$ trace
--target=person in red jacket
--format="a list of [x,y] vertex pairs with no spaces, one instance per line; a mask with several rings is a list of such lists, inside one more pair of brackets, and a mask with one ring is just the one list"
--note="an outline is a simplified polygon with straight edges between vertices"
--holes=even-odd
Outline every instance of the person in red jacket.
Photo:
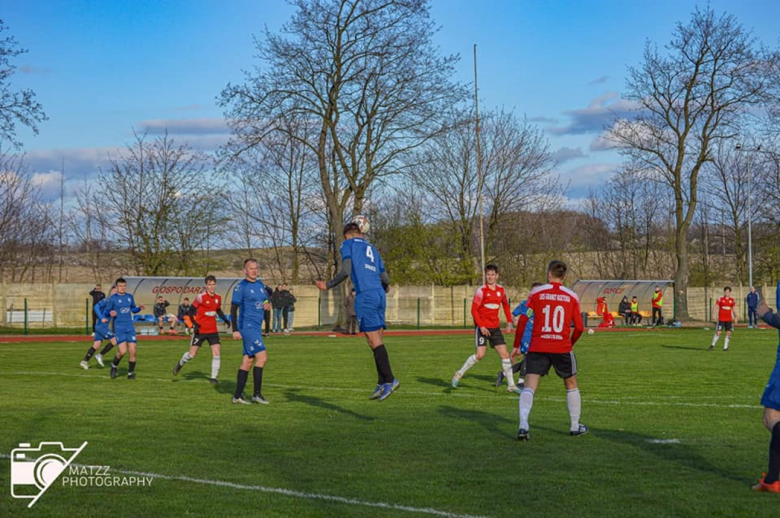
[[[567,404],[570,416],[570,435],[574,436],[585,435],[588,431],[588,427],[580,423],[581,407],[581,400],[577,382],[577,363],[572,349],[584,330],[578,295],[562,285],[567,273],[567,265],[561,261],[555,260],[549,263],[547,271],[548,284],[533,289],[528,298],[528,307],[535,315],[529,351],[525,358],[527,363],[525,385],[519,399],[519,415],[520,421],[517,439],[521,441],[529,441],[529,418],[540,377],[546,375],[552,366],[557,374],[563,380],[567,395]],[[519,321],[515,340],[521,337],[528,321],[527,316],[523,315]],[[569,335],[573,323],[574,331]]]
[[662,311],[663,299],[663,292],[659,286],[655,286],[655,290],[652,299],[652,320],[651,325],[654,326],[659,325],[663,325]]
[[456,388],[466,371],[472,367],[484,357],[488,343],[494,348],[501,358],[502,369],[506,377],[508,392],[520,393],[520,389],[515,385],[512,370],[512,362],[500,327],[499,310],[502,306],[507,322],[507,333],[512,332],[512,319],[508,299],[504,288],[497,284],[498,276],[498,266],[489,263],[485,268],[485,274],[486,284],[477,289],[472,302],[471,312],[475,325],[475,342],[476,352],[468,357],[466,361],[460,369],[456,371],[451,381],[452,387]]

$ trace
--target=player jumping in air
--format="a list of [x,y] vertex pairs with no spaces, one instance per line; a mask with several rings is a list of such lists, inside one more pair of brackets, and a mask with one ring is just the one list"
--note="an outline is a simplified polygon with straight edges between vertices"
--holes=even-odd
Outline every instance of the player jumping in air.
[[717,300],[713,309],[718,308],[718,320],[715,334],[708,350],[713,350],[721,334],[722,330],[726,330],[726,334],[723,351],[728,351],[730,338],[732,333],[733,324],[737,322],[737,317],[735,309],[735,301],[731,296],[731,288],[727,286],[724,289],[724,295]]
[[230,327],[228,319],[221,309],[221,296],[216,293],[216,278],[212,274],[205,278],[206,291],[198,295],[192,305],[188,306],[188,316],[193,324],[193,334],[188,351],[184,353],[173,369],[173,375],[177,375],[187,362],[191,361],[197,354],[204,342],[208,341],[212,352],[212,362],[210,382],[213,386],[219,384],[217,379],[220,367],[220,352],[221,344],[216,319],[217,315]]
[[123,277],[115,281],[117,292],[108,298],[104,311],[103,317],[114,317],[114,331],[119,350],[112,363],[110,375],[111,379],[116,378],[118,365],[125,354],[129,351],[129,360],[128,379],[135,379],[136,352],[137,340],[132,318],[132,314],[142,311],[145,306],[136,306],[133,295],[126,293],[126,281]]
[[[765,407],[763,419],[764,424],[771,434],[768,469],[764,475],[753,488],[756,491],[780,493],[780,343],[777,352],[776,362],[762,397],[761,404]],[[757,308],[758,317],[771,326],[780,329],[780,314],[774,313],[767,306],[765,301],[761,300]],[[778,283],[777,292],[780,295],[780,283]],[[780,296],[778,296],[778,302],[780,302]]]
[[378,377],[377,385],[369,399],[383,401],[399,388],[400,382],[394,376],[389,360],[389,356],[383,341],[383,332],[385,328],[386,292],[389,288],[389,278],[378,250],[365,239],[357,223],[352,222],[345,225],[343,231],[345,239],[340,250],[342,262],[341,269],[334,278],[327,282],[319,280],[315,283],[318,289],[325,291],[338,285],[349,277],[355,288],[355,311],[358,319],[359,331],[364,332],[369,346],[372,350]]
[[505,340],[500,328],[499,309],[503,306],[507,322],[507,332],[512,332],[512,319],[508,300],[504,288],[497,284],[499,274],[497,265],[489,264],[485,268],[485,274],[486,284],[477,289],[472,302],[471,312],[475,325],[475,354],[470,355],[460,369],[456,371],[451,381],[452,387],[457,387],[464,374],[484,357],[488,343],[494,348],[501,358],[502,370],[507,381],[507,388],[508,392],[520,393],[520,389],[515,385],[512,370],[512,364]]
[[[528,353],[525,357],[527,375],[525,379],[525,386],[519,398],[519,417],[520,421],[517,439],[521,441],[529,441],[529,418],[540,377],[546,375],[552,366],[555,370],[558,376],[563,379],[567,394],[567,404],[570,416],[570,435],[574,436],[585,435],[589,428],[579,422],[581,411],[581,401],[577,381],[577,363],[572,348],[583,332],[583,325],[578,297],[575,293],[562,285],[567,273],[567,266],[562,261],[554,260],[548,266],[547,274],[548,284],[533,289],[528,298],[528,307],[533,313],[534,317],[532,336]],[[521,314],[515,339],[515,347],[517,347],[529,320],[527,316]],[[575,331],[569,336],[572,323]]]
[[[102,356],[117,344],[115,336],[109,326],[109,319],[103,316],[108,299],[103,297],[94,307],[93,311],[98,317],[93,327],[94,333],[94,339],[93,344],[88,350],[84,358],[79,364],[85,370],[89,369],[89,361],[105,340],[109,341],[105,348],[99,354],[95,355],[96,360],[100,367],[104,367]],[[109,294],[109,297],[116,293],[116,287],[112,287]]]
[[251,404],[243,398],[243,391],[247,383],[249,371],[253,364],[254,395],[251,402],[262,404],[270,404],[262,395],[262,385],[263,369],[267,361],[267,354],[262,335],[262,326],[264,322],[264,313],[271,310],[271,305],[268,299],[264,284],[257,278],[258,270],[258,264],[256,260],[251,258],[244,261],[244,269],[245,279],[239,282],[234,289],[231,302],[231,321],[233,332],[233,339],[243,341],[243,359],[238,371],[236,387],[232,402],[238,404]]

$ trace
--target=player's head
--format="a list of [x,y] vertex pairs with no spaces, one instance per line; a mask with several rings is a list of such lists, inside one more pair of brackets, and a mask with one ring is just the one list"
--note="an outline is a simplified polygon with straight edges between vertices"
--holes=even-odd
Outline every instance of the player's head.
[[756,287],[752,286],[750,288],[751,293],[754,293],[755,292],[755,288]]
[[96,284],[94,289],[97,291],[101,291],[101,284]]
[[288,286],[285,282],[283,285],[282,283],[282,289],[286,291],[288,291]]
[[542,286],[543,284],[538,282],[534,282],[533,284],[532,282],[531,289],[533,290],[534,288]]
[[346,239],[350,239],[355,237],[359,237],[361,235],[360,228],[358,224],[353,222],[350,222],[345,225],[343,229],[343,234]]
[[660,291],[659,285],[658,287],[656,284],[655,289],[656,293],[658,291]]
[[556,281],[561,282],[565,279],[567,272],[567,265],[563,261],[557,260],[553,260],[548,264],[547,273],[548,281]]
[[731,292],[731,288],[730,286],[726,286],[725,288],[724,286],[724,294],[725,296],[729,296]]
[[485,266],[485,276],[487,284],[491,285],[496,283],[498,278],[499,270],[498,266],[494,264],[489,264]]
[[632,301],[637,301],[637,296],[633,296],[632,299]]
[[628,297],[626,296],[624,296],[622,300],[623,301],[627,302],[628,301]]
[[189,300],[188,298],[184,298],[184,305],[189,305]]
[[109,294],[112,295],[116,293],[117,292],[117,288],[116,285],[112,285],[110,289],[110,290]]
[[257,279],[258,269],[258,261],[252,258],[249,258],[244,261],[244,272],[246,280],[254,281]]
[[117,289],[117,293],[121,295],[125,294],[127,282],[124,278],[119,277],[114,283]]
[[216,277],[212,275],[207,275],[209,276],[206,276],[204,281],[208,292],[213,295],[214,292],[217,284]]
[[164,297],[161,295],[160,294],[157,298],[157,302],[160,303],[164,302]]

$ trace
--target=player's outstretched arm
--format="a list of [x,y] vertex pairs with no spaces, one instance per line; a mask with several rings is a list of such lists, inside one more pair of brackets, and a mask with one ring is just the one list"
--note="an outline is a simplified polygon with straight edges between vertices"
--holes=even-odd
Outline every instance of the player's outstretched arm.
[[350,257],[342,260],[341,270],[330,281],[326,282],[319,280],[315,282],[316,287],[323,291],[333,288],[349,278],[352,266]]
[[757,314],[764,322],[773,327],[780,329],[780,317],[777,313],[773,313],[771,308],[768,307],[765,301],[761,300],[757,308]]

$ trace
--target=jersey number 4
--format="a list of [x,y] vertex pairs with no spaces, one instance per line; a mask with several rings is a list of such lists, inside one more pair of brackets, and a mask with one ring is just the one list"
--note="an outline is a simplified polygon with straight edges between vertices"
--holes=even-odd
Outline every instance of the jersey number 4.
[[553,331],[557,333],[562,333],[564,326],[565,311],[563,306],[556,306],[552,312],[552,329],[550,326],[550,317],[551,307],[548,305],[541,310],[544,315],[544,324],[542,328],[543,333]]
[[366,248],[366,256],[370,259],[372,263],[376,261],[375,260],[373,252],[371,247],[370,246]]

